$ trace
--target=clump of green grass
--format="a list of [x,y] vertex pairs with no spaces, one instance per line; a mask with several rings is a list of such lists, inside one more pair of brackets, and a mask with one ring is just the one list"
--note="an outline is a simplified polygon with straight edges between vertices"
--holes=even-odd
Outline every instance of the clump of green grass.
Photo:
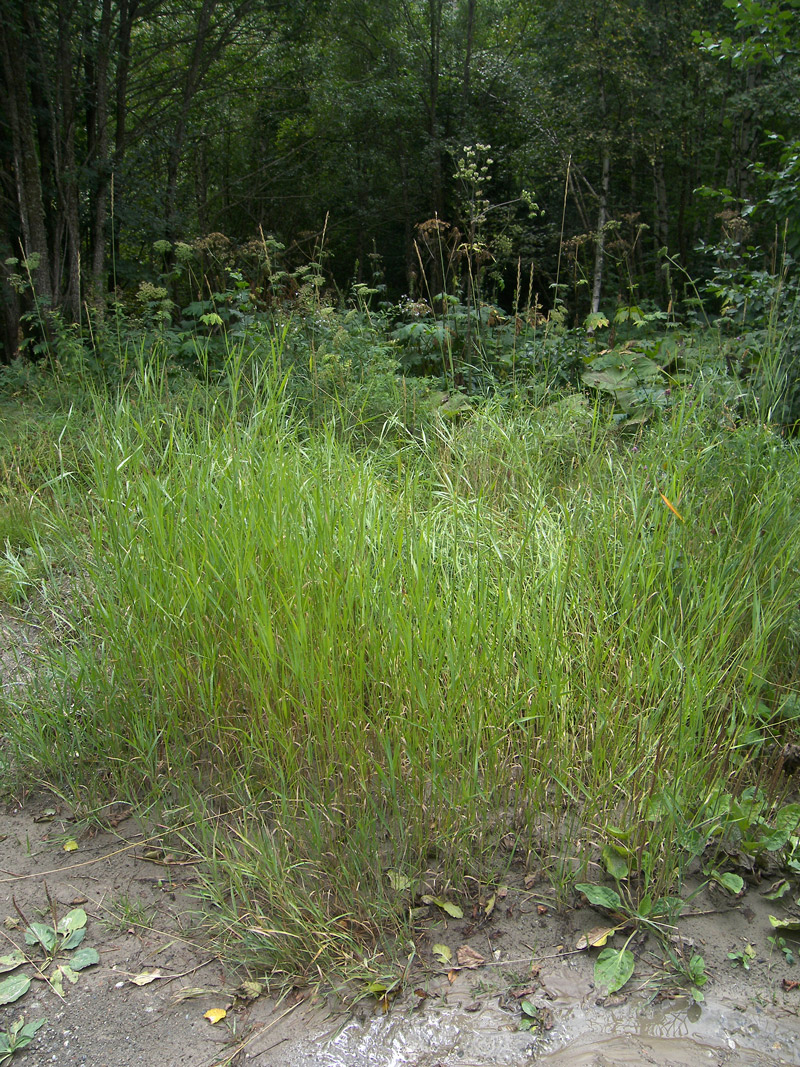
[[511,861],[507,841],[563,882],[590,861],[592,834],[611,824],[628,826],[646,891],[666,892],[700,849],[708,799],[757,775],[749,765],[756,706],[777,705],[794,679],[799,592],[798,453],[762,426],[718,427],[701,402],[683,404],[635,437],[621,437],[597,410],[574,405],[511,417],[492,407],[429,434],[359,452],[332,432],[309,433],[291,417],[277,383],[264,378],[248,406],[177,407],[140,397],[98,403],[86,494],[78,502],[67,478],[55,484],[51,523],[86,568],[81,644],[13,717],[9,729],[19,765],[84,799],[137,797],[189,810],[185,840],[209,865],[208,893],[223,909],[223,925],[244,959],[285,975],[340,969],[383,935],[405,929],[409,901],[386,878],[389,868],[436,892],[503,875]]

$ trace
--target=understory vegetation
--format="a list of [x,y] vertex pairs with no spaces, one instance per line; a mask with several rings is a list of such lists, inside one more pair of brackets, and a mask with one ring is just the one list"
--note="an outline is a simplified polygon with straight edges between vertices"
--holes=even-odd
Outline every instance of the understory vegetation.
[[[101,820],[105,804],[128,800],[172,847],[200,860],[209,912],[232,957],[280,980],[383,971],[428,908],[465,905],[512,879],[541,872],[561,899],[611,873],[631,910],[677,896],[688,874],[800,868],[800,805],[792,804],[784,764],[798,733],[800,617],[800,458],[786,414],[792,385],[783,368],[793,309],[745,338],[628,317],[569,332],[557,320],[520,322],[483,306],[471,314],[456,304],[372,311],[363,288],[343,307],[318,301],[301,315],[266,317],[235,306],[236,289],[217,307],[239,310],[222,331],[217,313],[180,337],[163,321],[107,322],[90,342],[64,331],[39,360],[4,369],[0,449],[0,592],[7,610],[52,608],[57,621],[32,687],[2,694],[4,776],[19,790],[43,784],[62,794],[83,819]],[[425,360],[428,377],[403,374],[404,363]]]

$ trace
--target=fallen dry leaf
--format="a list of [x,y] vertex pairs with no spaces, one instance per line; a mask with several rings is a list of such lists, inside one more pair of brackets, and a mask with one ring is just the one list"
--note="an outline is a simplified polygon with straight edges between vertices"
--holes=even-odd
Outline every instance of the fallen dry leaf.
[[584,935],[580,937],[575,946],[577,950],[585,950],[590,947],[595,947],[600,948],[606,945],[607,939],[615,933],[615,927],[603,927],[599,926],[590,930]]
[[227,1010],[219,1008],[213,1008],[215,1009],[210,1009],[202,1016],[207,1019],[213,1026],[228,1016],[227,1015]]
[[240,999],[250,1001],[257,999],[264,993],[266,988],[264,984],[250,980],[246,980],[240,984],[235,991],[235,995]]
[[788,991],[796,989],[800,986],[800,980],[795,980],[784,978],[782,984],[783,988]]
[[460,967],[470,969],[475,969],[482,966],[486,963],[485,957],[466,944],[457,950],[457,960]]
[[521,999],[524,997],[532,995],[538,992],[539,986],[538,985],[530,985],[518,990],[512,990],[511,995],[516,999]]
[[145,971],[129,979],[130,982],[138,986],[143,986],[147,985],[161,977],[161,974],[160,970],[155,970],[150,972]]

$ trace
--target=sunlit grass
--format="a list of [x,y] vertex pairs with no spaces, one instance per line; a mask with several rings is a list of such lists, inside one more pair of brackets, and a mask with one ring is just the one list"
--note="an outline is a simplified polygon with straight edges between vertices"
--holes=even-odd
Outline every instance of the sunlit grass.
[[184,843],[208,863],[207,892],[222,908],[221,926],[246,960],[285,974],[345,968],[355,949],[407,928],[408,899],[388,883],[389,868],[439,891],[507,877],[513,863],[546,869],[561,891],[588,863],[607,826],[625,827],[642,869],[642,889],[672,890],[701,843],[705,806],[717,788],[734,789],[762,774],[752,736],[759,704],[777,710],[794,677],[800,595],[798,453],[764,427],[722,425],[703,403],[684,404],[634,437],[622,435],[591,405],[574,404],[513,416],[489,406],[466,421],[366,449],[351,447],[336,429],[310,433],[290,416],[278,381],[261,380],[249,402],[171,405],[146,394],[98,402],[94,423],[84,436],[83,485],[66,476],[52,481],[47,535],[80,563],[83,582],[74,610],[81,640],[50,662],[51,675],[9,719],[17,766],[86,803],[133,796],[178,813]]

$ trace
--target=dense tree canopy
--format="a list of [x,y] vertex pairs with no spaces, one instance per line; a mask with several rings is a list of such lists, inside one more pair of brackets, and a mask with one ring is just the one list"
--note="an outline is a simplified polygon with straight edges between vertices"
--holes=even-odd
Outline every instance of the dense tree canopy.
[[681,278],[706,279],[719,264],[721,247],[736,255],[746,244],[773,265],[783,249],[800,254],[797,184],[800,179],[800,0],[319,0],[0,0],[0,249],[3,261],[3,359],[15,354],[20,316],[34,305],[57,308],[76,321],[170,268],[178,241],[205,250],[207,266],[225,238],[225,265],[243,268],[277,255],[290,270],[324,252],[331,281],[382,276],[392,296],[425,294],[425,286],[465,285],[466,273],[480,274],[487,295],[510,306],[518,278],[530,279],[543,306],[551,306],[557,282],[574,313],[650,299],[663,307],[681,298]]

